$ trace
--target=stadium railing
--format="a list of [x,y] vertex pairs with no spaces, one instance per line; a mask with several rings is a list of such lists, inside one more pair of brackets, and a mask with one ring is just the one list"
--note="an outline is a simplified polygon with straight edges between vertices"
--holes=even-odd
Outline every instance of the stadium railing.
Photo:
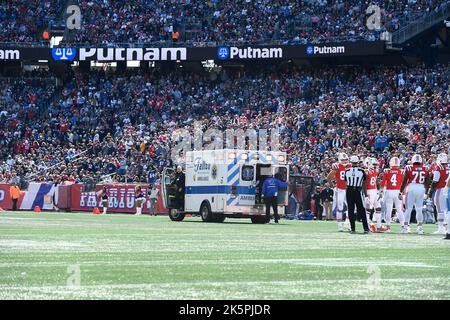
[[[316,44],[336,42],[374,41],[380,39],[379,34],[371,34],[369,35],[341,36],[339,37],[327,37],[311,39],[304,38],[292,39],[283,39],[267,41],[266,40],[256,41],[225,41],[221,42],[211,41],[197,41],[175,42],[169,40],[165,41],[145,42],[134,42],[124,43],[118,42],[102,44],[79,42],[61,42],[57,47],[68,47],[68,46],[89,48],[94,47],[128,48],[157,47],[209,47],[232,46],[265,46],[288,45]],[[6,48],[13,47],[17,48],[24,47],[50,48],[50,44],[47,42],[40,41],[36,42],[0,42],[0,47]]]
[[423,31],[444,20],[450,16],[450,0],[449,2],[444,3],[438,8],[430,13],[415,20],[409,24],[401,28],[392,34],[392,42],[396,44],[401,44],[405,42],[418,34]]

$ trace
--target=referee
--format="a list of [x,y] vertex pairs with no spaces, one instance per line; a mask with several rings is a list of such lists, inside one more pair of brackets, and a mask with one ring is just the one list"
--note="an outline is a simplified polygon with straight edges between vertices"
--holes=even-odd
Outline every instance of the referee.
[[[364,196],[366,193],[367,186],[366,183],[366,174],[364,170],[358,167],[359,159],[357,156],[350,157],[351,167],[345,171],[345,179],[347,184],[346,191],[346,197],[348,209],[348,213],[350,221],[351,227],[351,233],[355,233],[355,222],[357,218],[362,220],[364,230],[364,234],[369,234],[369,229],[367,220],[366,211],[364,205]],[[355,215],[355,206],[357,210],[357,215]]]

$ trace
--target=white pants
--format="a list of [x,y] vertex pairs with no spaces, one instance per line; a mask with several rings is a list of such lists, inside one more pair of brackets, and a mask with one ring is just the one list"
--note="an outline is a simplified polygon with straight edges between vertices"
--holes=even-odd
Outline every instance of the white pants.
[[332,204],[333,210],[335,209],[342,212],[344,208],[344,204],[346,201],[346,190],[336,188],[334,189],[333,202],[333,206]]
[[371,190],[367,190],[366,207],[366,209],[370,210],[373,209],[380,209],[381,207],[380,202],[378,196],[378,190],[374,189],[369,189]]
[[411,212],[414,206],[415,207],[416,213],[416,219],[418,224],[423,224],[423,203],[424,199],[425,191],[424,185],[420,184],[411,184],[408,186],[408,190],[406,194],[406,203],[405,220],[405,224],[410,224]]
[[444,188],[440,188],[435,190],[433,200],[435,207],[436,205],[436,210],[438,214],[440,213],[445,214],[447,210],[447,197]]
[[337,220],[342,220],[342,213],[344,209],[344,204],[346,201],[346,190],[335,188],[334,190],[332,210],[336,209],[336,216]]
[[395,208],[397,212],[397,216],[399,219],[401,224],[404,224],[404,220],[403,205],[402,201],[399,198],[399,190],[386,190],[385,193],[384,200],[385,198],[385,203],[386,211],[385,220],[388,225],[390,225],[391,221],[393,207],[395,204]]
[[436,208],[437,214],[437,220],[440,227],[440,229],[443,225],[446,217],[445,216],[447,212],[447,195],[445,191],[445,188],[440,188],[435,190],[433,198],[433,202]]

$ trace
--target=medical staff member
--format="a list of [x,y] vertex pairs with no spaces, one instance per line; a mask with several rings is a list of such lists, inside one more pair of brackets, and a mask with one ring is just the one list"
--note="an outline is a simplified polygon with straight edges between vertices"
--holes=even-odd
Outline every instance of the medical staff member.
[[279,218],[278,211],[278,203],[277,199],[279,188],[287,188],[288,183],[283,181],[276,177],[269,177],[263,182],[262,192],[266,209],[266,216],[270,222],[270,207],[272,207],[274,212],[274,217],[275,223],[278,223]]

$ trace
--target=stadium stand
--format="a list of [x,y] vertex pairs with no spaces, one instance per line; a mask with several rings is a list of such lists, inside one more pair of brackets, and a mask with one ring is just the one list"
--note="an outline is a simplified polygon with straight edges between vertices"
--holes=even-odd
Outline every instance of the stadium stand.
[[[391,1],[379,0],[367,2],[334,0],[276,1],[261,0],[223,1],[216,0],[206,1],[191,0],[175,1],[154,1],[140,0],[131,2],[127,1],[89,0],[91,1],[69,1],[79,5],[82,13],[82,29],[68,36],[64,43],[76,43],[86,45],[129,43],[158,43],[162,45],[173,42],[200,45],[210,43],[266,43],[270,42],[293,43],[320,42],[334,40],[377,40],[382,32],[387,30],[392,32],[407,24],[448,4],[449,0],[413,0]],[[53,0],[39,1],[11,0],[0,5],[0,26],[3,32],[0,36],[0,42],[12,42],[31,43],[41,39],[42,30],[62,25],[64,14],[63,6],[70,2]],[[370,4],[377,5],[381,8],[383,26],[378,30],[369,30],[366,26],[366,9]],[[173,34],[179,34],[174,39]]]
[[[171,132],[176,128],[191,128],[194,120],[202,121],[205,127],[230,128],[256,128],[273,127],[280,132],[283,149],[289,153],[293,172],[314,177],[321,183],[338,150],[357,150],[361,154],[372,152],[387,160],[395,153],[405,162],[415,149],[423,152],[425,160],[440,151],[448,151],[450,98],[448,65],[440,65],[430,68],[423,66],[413,67],[376,67],[372,68],[352,67],[342,68],[324,67],[313,69],[290,68],[286,70],[276,67],[241,74],[221,73],[214,77],[177,71],[159,72],[127,71],[115,74],[102,71],[79,72],[61,88],[55,90],[49,73],[43,78],[2,80],[2,89],[0,135],[1,153],[0,180],[9,181],[19,172],[35,181],[64,180],[80,182],[88,179],[101,180],[102,176],[111,175],[112,181],[145,182],[149,172],[155,168],[159,170],[170,163]],[[387,144],[377,144],[378,137],[387,137]]]

